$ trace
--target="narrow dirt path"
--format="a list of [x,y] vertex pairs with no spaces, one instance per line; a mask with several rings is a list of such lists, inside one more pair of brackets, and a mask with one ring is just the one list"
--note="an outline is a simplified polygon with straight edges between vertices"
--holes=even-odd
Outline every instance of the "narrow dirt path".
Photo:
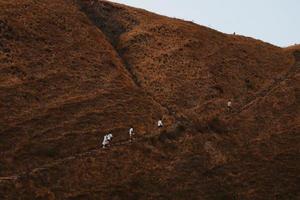
[[[112,148],[121,146],[125,146],[133,144],[133,143],[158,136],[161,133],[155,133],[157,134],[145,135],[141,137],[137,137],[133,142],[131,142],[127,140],[122,140],[112,144],[109,148],[105,149],[100,148],[95,148],[88,151],[63,158],[57,160],[51,163],[32,169],[29,171],[14,175],[10,176],[0,177],[0,184],[1,182],[10,181],[15,181],[25,176],[36,173],[37,172],[45,170],[63,163],[67,161],[69,161],[88,156],[97,154],[102,153]],[[299,71],[300,67],[300,63],[299,61],[295,63],[295,64],[284,77],[280,78],[273,84],[256,95],[255,99],[249,102],[240,109],[236,111],[230,115],[232,119],[239,114],[253,105],[254,103],[268,95],[275,89],[283,82],[291,78],[292,77]]]
[[[63,163],[67,161],[69,161],[100,153],[102,153],[112,148],[121,146],[125,146],[130,145],[137,142],[137,141],[141,141],[146,139],[153,138],[161,134],[161,132],[149,135],[145,135],[141,137],[137,137],[132,143],[128,140],[121,140],[117,142],[112,144],[109,148],[105,149],[100,148],[100,147],[92,149],[88,151],[59,159],[51,163],[30,170],[26,172],[22,172],[22,173],[9,176],[0,177],[0,183],[2,182],[11,181],[15,181],[25,176],[26,176],[45,170]],[[239,109],[236,111],[230,114],[230,119],[232,119],[242,112],[250,107],[256,102],[262,99],[268,95],[279,86],[283,82],[291,78],[292,77],[299,71],[300,67],[300,60],[295,56],[296,61],[295,63],[288,72],[287,74],[280,78],[276,80],[273,84],[268,87],[264,89],[256,95],[254,99],[247,103]],[[170,112],[171,112],[168,108],[166,109]]]
[[100,147],[92,149],[88,151],[70,156],[63,158],[57,160],[48,164],[46,164],[40,167],[34,168],[28,171],[13,175],[9,176],[0,177],[0,183],[2,182],[11,181],[15,181],[22,178],[27,176],[50,168],[61,164],[67,161],[71,161],[76,159],[83,158],[87,156],[95,155],[101,153],[105,153],[105,151],[109,150],[115,147],[126,146],[130,145],[139,141],[140,141],[156,137],[160,135],[161,134],[160,132],[155,134],[140,136],[142,137],[136,137],[132,142],[128,140],[121,140],[115,143],[112,143],[110,147],[104,149]]
[[273,84],[266,88],[262,90],[262,91],[255,95],[254,99],[247,103],[239,109],[230,114],[230,119],[232,119],[237,116],[242,112],[250,107],[256,102],[260,101],[261,100],[268,95],[277,88],[284,82],[291,78],[299,71],[300,67],[300,61],[296,61],[296,62],[287,73],[287,74],[280,78],[276,80],[275,81]]

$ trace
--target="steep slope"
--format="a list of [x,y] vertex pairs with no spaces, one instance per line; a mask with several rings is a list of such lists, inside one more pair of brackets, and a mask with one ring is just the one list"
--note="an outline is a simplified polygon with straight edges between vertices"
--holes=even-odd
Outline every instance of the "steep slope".
[[[298,189],[299,175],[298,159],[299,151],[300,53],[297,49],[286,50],[249,38],[224,34],[192,23],[153,14],[146,11],[104,1],[80,0],[56,0],[49,2],[15,0],[11,2],[0,2],[1,24],[1,94],[1,119],[0,145],[1,155],[0,199],[297,199],[299,195]],[[108,150],[99,149],[99,137],[110,130],[116,135],[114,145]],[[130,124],[137,126],[138,136],[134,143],[128,143],[126,131]],[[160,132],[155,129],[155,120],[162,115],[166,120],[166,129]],[[228,98],[233,100],[233,112],[225,111]],[[6,72],[7,68],[25,73]]]
[[279,48],[268,44],[245,37],[225,35],[216,31],[191,23],[159,16],[148,12],[102,1],[91,4],[90,1],[79,1],[83,9],[94,23],[105,33],[126,63],[132,74],[136,77],[136,81],[158,101],[179,115],[186,115],[190,118],[202,120],[202,115],[218,115],[228,100],[233,98],[235,107],[240,107],[254,98],[256,94],[273,83],[278,78],[284,75],[292,65],[293,57]]
[[99,146],[102,136],[110,130],[120,139],[127,138],[127,130],[132,123],[140,134],[145,134],[149,128],[154,126],[156,120],[166,112],[159,104],[155,102],[136,86],[118,56],[101,31],[92,25],[83,13],[78,10],[71,2],[59,1],[53,1],[49,4],[43,1],[39,2],[31,1],[13,1],[5,2],[1,1],[0,42],[1,46],[0,97],[0,125],[1,175],[11,174],[49,162],[58,158],[67,156]]

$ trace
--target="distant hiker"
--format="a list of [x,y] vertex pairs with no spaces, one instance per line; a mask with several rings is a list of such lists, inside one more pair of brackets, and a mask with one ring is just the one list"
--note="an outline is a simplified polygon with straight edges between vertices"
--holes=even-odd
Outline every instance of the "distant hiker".
[[230,113],[232,110],[232,103],[230,99],[227,103],[227,108]]
[[109,143],[108,136],[109,135],[105,135],[103,139],[102,146],[102,147],[104,150]]
[[158,128],[162,128],[163,127],[163,123],[161,119],[159,120],[158,120],[157,124]]
[[129,137],[131,142],[134,138],[133,138],[135,134],[134,131],[135,130],[131,127],[129,130]]
[[234,35],[236,35],[235,31],[233,34]]
[[109,134],[105,135],[103,139],[102,146],[104,148],[106,148],[108,145],[109,147],[109,145],[112,140],[113,136],[110,132]]
[[108,141],[111,142],[113,137],[113,136],[110,132],[107,136]]

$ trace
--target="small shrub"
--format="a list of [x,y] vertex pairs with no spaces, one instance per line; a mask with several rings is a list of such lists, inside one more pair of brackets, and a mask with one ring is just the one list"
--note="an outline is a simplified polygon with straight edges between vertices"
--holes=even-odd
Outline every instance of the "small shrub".
[[227,132],[227,128],[224,122],[219,119],[218,117],[216,117],[212,118],[208,123],[208,126],[210,130],[215,132],[218,133],[223,133]]
[[178,124],[176,127],[176,133],[180,133],[185,131],[186,129],[186,127],[182,124]]
[[159,141],[163,142],[168,139],[168,134],[166,130],[163,130],[160,134],[158,138]]
[[54,157],[58,155],[59,153],[58,149],[54,147],[51,147],[47,146],[45,147],[41,147],[35,150],[34,149],[34,153],[33,151],[34,155],[44,157]]
[[208,128],[207,123],[197,123],[194,125],[194,129],[198,132],[204,132],[208,131]]
[[0,172],[8,170],[8,169],[5,164],[5,163],[0,161]]
[[182,124],[177,124],[169,130],[164,130],[160,133],[159,137],[159,141],[162,141],[163,142],[168,139],[169,140],[175,140],[182,136],[184,132],[186,129],[184,125]]
[[300,61],[300,51],[298,50],[297,49],[294,53],[294,56],[297,61]]

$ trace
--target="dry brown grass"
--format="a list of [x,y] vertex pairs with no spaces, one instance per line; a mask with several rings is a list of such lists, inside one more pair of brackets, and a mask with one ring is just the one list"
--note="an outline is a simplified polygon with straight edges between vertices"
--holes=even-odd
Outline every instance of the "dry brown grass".
[[[297,176],[299,172],[297,156],[299,152],[299,71],[299,51],[288,51],[247,37],[227,35],[192,23],[153,14],[146,11],[104,1],[62,0],[44,1],[22,0],[0,1],[0,175],[0,199],[200,199],[295,199],[299,196]],[[127,130],[132,124],[140,141],[113,147],[106,151],[91,151],[99,146],[101,137],[111,130],[115,136],[114,142],[128,139]],[[163,116],[166,129],[160,132],[156,128],[156,120]],[[16,180],[4,180],[3,177],[23,173],[26,175]],[[233,110],[228,112],[225,105],[230,98],[233,102]]]

